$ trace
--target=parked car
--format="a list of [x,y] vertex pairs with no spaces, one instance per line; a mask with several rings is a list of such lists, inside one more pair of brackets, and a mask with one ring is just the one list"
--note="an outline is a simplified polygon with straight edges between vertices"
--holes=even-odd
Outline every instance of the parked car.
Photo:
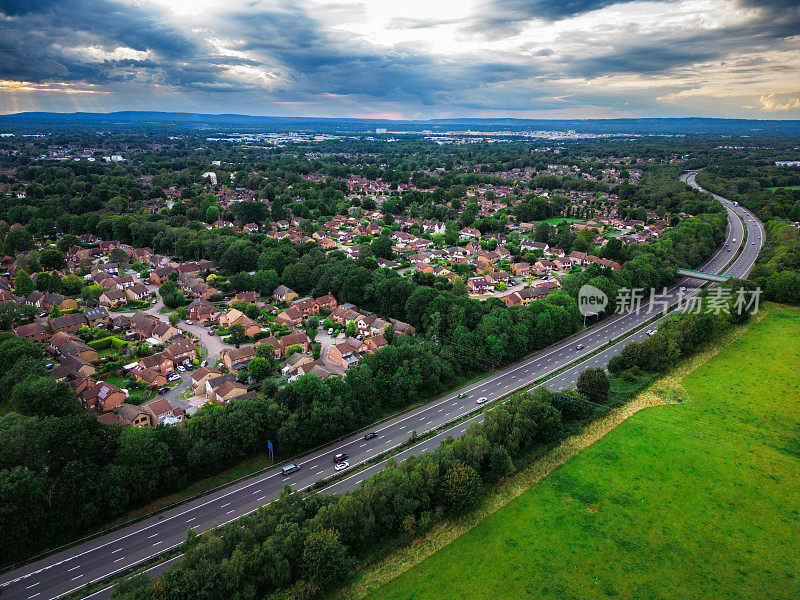
[[346,453],[336,453],[333,458],[334,462],[338,462],[336,463],[342,462],[348,459],[348,454]]
[[213,330],[208,330],[208,335],[213,336],[217,333]]
[[344,462],[340,462],[335,465],[335,469],[336,471],[340,471],[346,469],[350,466],[348,462],[346,461],[342,461]]
[[186,370],[186,368],[182,365],[178,365],[177,368],[177,370],[181,372],[185,372]]
[[193,322],[191,320],[187,319],[185,320],[185,324],[189,325],[193,325]]
[[201,362],[201,367],[206,367],[208,366],[208,362],[205,360]]
[[166,386],[163,386],[158,389],[158,394],[163,394],[167,393],[170,389],[170,388]]
[[300,470],[300,466],[293,463],[283,466],[280,473],[284,476],[290,475],[295,472]]
[[172,382],[173,381],[180,380],[181,378],[179,374],[174,372],[167,376],[167,380]]
[[47,363],[45,368],[49,370],[52,369],[56,366],[55,363]]
[[378,437],[378,434],[375,432],[369,432],[364,435],[364,439],[366,440],[370,440]]
[[333,328],[329,328],[328,331],[328,335],[333,335],[334,330]]
[[156,305],[157,303],[157,299],[153,299],[150,303],[152,305]]

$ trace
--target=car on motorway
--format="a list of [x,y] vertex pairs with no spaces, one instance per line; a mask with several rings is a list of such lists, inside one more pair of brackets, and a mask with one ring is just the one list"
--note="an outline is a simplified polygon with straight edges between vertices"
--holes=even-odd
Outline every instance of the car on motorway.
[[656,333],[656,329],[649,329],[648,331],[647,329],[645,333],[649,336],[651,336],[655,334]]
[[300,470],[300,466],[293,463],[291,463],[281,468],[281,475],[285,476],[289,475],[295,472]]
[[364,434],[364,439],[366,440],[370,440],[378,437],[377,433],[375,432],[371,432]]
[[476,400],[478,404],[482,404],[488,401],[489,400],[485,397],[480,397]]
[[464,398],[468,396],[468,393],[466,392],[460,392],[457,397],[460,398]]
[[348,461],[343,461],[338,463],[334,466],[336,471],[341,471],[348,468],[350,466]]
[[575,349],[577,350],[581,350],[585,348],[586,347],[582,344],[578,344]]
[[346,453],[338,453],[333,456],[333,461],[337,463],[346,461],[348,458],[348,454]]

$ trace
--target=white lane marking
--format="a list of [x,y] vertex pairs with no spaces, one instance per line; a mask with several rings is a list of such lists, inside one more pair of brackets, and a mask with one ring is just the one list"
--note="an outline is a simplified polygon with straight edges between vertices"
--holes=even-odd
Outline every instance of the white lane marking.
[[226,503],[221,505],[220,508],[223,508],[228,506],[229,504],[230,506],[230,502],[228,502]]
[[121,557],[116,559],[112,562],[117,562],[121,561],[125,559],[125,556],[123,556]]
[[26,587],[26,589],[30,589],[40,584],[40,582],[37,582],[33,584]]
[[81,565],[77,565],[79,566],[76,566],[72,568],[68,569],[68,572],[74,571],[75,570],[79,568],[80,568]]
[[156,533],[151,535],[146,539],[150,539],[158,536],[160,534]]
[[187,524],[188,523],[195,520],[196,518],[197,517],[193,517],[186,520]]

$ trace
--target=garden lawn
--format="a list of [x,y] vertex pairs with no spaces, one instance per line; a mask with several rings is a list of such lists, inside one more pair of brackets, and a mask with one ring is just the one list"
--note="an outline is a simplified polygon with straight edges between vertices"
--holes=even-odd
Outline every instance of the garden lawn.
[[800,190],[800,185],[797,185],[793,186],[774,187],[766,188],[773,192],[777,191],[778,189],[795,190]]
[[541,598],[557,600],[610,598],[633,599],[800,599],[800,359],[800,310],[773,306],[766,318],[682,381],[689,399],[685,404],[656,407],[638,412],[559,469],[467,533],[399,577],[372,592],[367,598],[384,600]]

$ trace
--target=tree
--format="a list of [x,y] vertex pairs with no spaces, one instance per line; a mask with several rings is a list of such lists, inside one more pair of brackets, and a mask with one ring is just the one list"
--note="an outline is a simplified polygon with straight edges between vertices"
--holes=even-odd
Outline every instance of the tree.
[[128,254],[120,248],[112,248],[109,253],[109,257],[110,261],[119,264],[124,265],[128,263],[130,258]]
[[481,496],[481,480],[475,469],[457,461],[447,470],[441,484],[441,490],[445,509],[452,514],[459,515],[467,511],[476,505]]
[[210,205],[206,210],[205,217],[205,222],[209,224],[213,224],[220,219],[220,210],[218,206],[214,205]]
[[588,368],[579,375],[576,386],[578,392],[582,394],[591,401],[602,404],[608,400],[610,384],[608,378],[604,369],[598,368]]
[[229,329],[230,336],[231,342],[238,348],[241,344],[245,342],[247,338],[246,333],[244,327],[241,323],[234,323]]
[[84,285],[84,279],[77,275],[72,274],[65,276],[62,280],[62,285],[63,293],[68,296],[77,296],[81,291]]
[[66,264],[63,254],[58,250],[54,248],[46,248],[39,253],[39,262],[43,269],[52,270],[56,270],[64,268]]
[[28,377],[15,385],[11,397],[11,406],[18,412],[26,415],[43,417],[52,416],[65,416],[76,412],[80,410],[76,397],[67,383],[62,381],[57,381],[49,377],[34,376]]
[[372,241],[371,246],[372,252],[374,256],[379,258],[390,259],[393,257],[392,246],[392,242],[389,237],[381,235],[382,236],[377,237]]
[[175,326],[179,323],[181,319],[179,315],[175,312],[174,312],[170,314],[168,318],[170,325]]
[[23,270],[19,270],[15,278],[15,287],[14,291],[15,295],[26,297],[34,291],[34,284],[33,280],[27,272]]
[[78,237],[72,234],[67,234],[62,237],[56,244],[57,248],[63,253],[66,254],[71,247],[80,245],[80,241]]
[[349,555],[346,547],[341,543],[339,533],[334,529],[318,527],[307,536],[303,545],[303,557],[302,561],[303,571],[306,578],[324,590],[330,588],[334,585],[343,581],[351,572],[355,562]]
[[34,243],[33,236],[25,227],[12,227],[6,236],[5,245],[6,243],[6,253],[13,256],[16,252],[32,250],[34,247]]
[[[250,374],[256,381],[260,382],[272,376],[275,370],[274,362],[268,357],[256,356],[250,361],[248,369]],[[262,346],[270,346],[267,344],[262,344]]]
[[245,308],[244,312],[247,317],[254,320],[261,316],[261,312],[257,305],[253,304],[248,304]]

